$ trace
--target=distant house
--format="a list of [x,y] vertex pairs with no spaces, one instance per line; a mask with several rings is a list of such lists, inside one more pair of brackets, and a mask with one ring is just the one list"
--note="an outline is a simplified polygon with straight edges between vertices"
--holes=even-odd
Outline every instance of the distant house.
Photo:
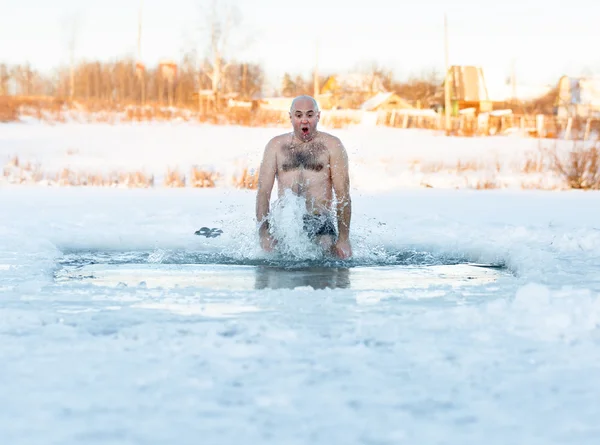
[[282,111],[289,111],[294,97],[274,96],[276,97],[265,97],[261,99],[261,107],[268,109]]
[[394,125],[395,116],[438,117],[437,113],[431,109],[419,109],[414,107],[407,101],[394,92],[380,92],[363,103],[360,107],[362,114],[362,125],[375,125],[390,122]]
[[370,98],[361,105],[360,109],[366,111],[394,110],[405,109],[411,109],[414,107],[394,92],[380,92]]
[[478,112],[486,112],[492,110],[492,104],[488,92],[483,69],[477,66],[451,66],[447,75],[447,79],[450,85],[450,96],[453,114],[457,115],[460,110],[468,108],[473,108]]
[[600,117],[600,78],[591,78],[562,76],[559,80],[558,85],[558,91],[556,105],[556,114],[560,117]]
[[320,98],[323,108],[357,108],[369,98],[378,93],[387,92],[379,75],[354,74],[334,75],[327,78],[320,90]]
[[321,94],[331,93],[334,94],[359,92],[372,94],[386,91],[379,76],[353,73],[355,74],[333,75],[327,78],[321,89]]

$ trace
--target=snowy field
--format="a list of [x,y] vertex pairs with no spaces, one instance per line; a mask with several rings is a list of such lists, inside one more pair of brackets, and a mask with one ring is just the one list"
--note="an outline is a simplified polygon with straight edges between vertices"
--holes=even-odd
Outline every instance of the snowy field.
[[[414,176],[395,177],[388,160],[454,161],[462,157],[510,163],[535,147],[538,142],[521,138],[449,139],[426,133],[357,128],[337,131],[351,153],[354,258],[346,263],[320,259],[291,242],[287,254],[265,255],[258,250],[254,227],[254,192],[225,186],[211,189],[45,187],[4,183],[0,187],[0,440],[2,444],[393,444],[596,444],[600,433],[600,196],[597,192],[452,189],[453,177],[435,176],[443,188],[419,188]],[[61,168],[66,161],[77,167],[142,169],[159,173],[176,164],[183,169],[195,164],[233,167],[236,160],[256,162],[266,140],[280,129],[252,129],[182,125],[134,126],[12,124],[0,127],[0,157],[19,156],[49,168]],[[471,263],[495,265],[493,280],[440,280],[437,267],[459,267]],[[148,280],[109,283],[95,280],[94,273],[73,274],[76,270],[99,271],[106,267],[148,273]],[[211,239],[193,235],[202,226],[223,228],[222,236]]]
[[[155,186],[162,186],[168,170],[176,170],[189,177],[192,167],[220,173],[222,177],[218,186],[231,187],[231,178],[239,174],[243,168],[254,169],[258,168],[264,148],[270,138],[289,128],[253,128],[234,126],[200,125],[186,122],[134,123],[120,125],[76,123],[50,125],[30,122],[3,125],[0,134],[0,168],[18,155],[20,168],[5,168],[5,175],[0,176],[0,183],[15,183],[31,177],[31,171],[20,171],[23,166],[39,169],[45,176],[45,183],[64,169],[80,174],[95,174],[108,175],[114,172],[140,172],[155,177]],[[357,126],[344,129],[324,129],[339,137],[345,145],[352,163],[351,176],[353,187],[367,191],[378,192],[410,188],[477,188],[489,184],[496,188],[520,189],[525,188],[549,189],[563,186],[561,180],[544,165],[547,159],[541,159],[542,150],[555,148],[553,141],[515,136],[448,138],[438,132],[423,130],[407,130],[385,127]],[[562,141],[558,146],[559,150],[572,147],[570,143]]]

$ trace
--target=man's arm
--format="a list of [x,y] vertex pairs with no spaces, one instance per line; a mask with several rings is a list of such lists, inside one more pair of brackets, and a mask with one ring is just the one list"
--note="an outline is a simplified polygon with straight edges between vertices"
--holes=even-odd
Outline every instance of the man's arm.
[[273,138],[265,148],[259,171],[258,186],[256,200],[256,218],[259,225],[259,233],[262,238],[268,235],[269,224],[266,218],[269,213],[269,206],[271,194],[275,179],[276,171],[276,147]]
[[349,176],[349,165],[346,151],[342,143],[339,139],[335,138],[332,142],[330,148],[330,164],[332,183],[336,198],[337,203],[336,208],[338,223],[338,242],[348,243],[351,218],[351,198],[349,192],[350,185]]

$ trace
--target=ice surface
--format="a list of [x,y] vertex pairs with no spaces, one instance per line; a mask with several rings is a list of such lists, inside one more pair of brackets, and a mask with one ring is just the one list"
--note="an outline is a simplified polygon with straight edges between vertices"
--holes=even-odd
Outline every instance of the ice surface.
[[[362,277],[358,288],[316,289],[305,284],[294,289],[212,289],[200,286],[154,287],[143,284],[114,287],[57,279],[65,266],[105,263],[175,266],[193,260],[232,264],[231,283],[236,280],[234,269],[284,261],[261,253],[255,240],[254,192],[229,189],[133,189],[0,187],[0,436],[5,444],[333,444],[596,444],[600,433],[600,274],[600,194],[575,192],[431,190],[387,190],[354,189],[352,237],[355,269],[388,264],[492,263],[505,265],[507,273],[494,282],[462,287],[439,284],[418,288],[387,287]],[[224,234],[214,240],[193,235],[202,226],[224,228]]]

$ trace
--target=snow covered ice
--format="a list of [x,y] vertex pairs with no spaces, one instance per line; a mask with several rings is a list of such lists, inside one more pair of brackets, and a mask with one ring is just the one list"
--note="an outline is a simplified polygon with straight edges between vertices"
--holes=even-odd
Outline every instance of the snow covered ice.
[[[353,245],[356,255],[348,264],[328,264],[320,270],[330,287],[300,281],[283,258],[271,259],[259,250],[255,236],[253,191],[222,187],[207,189],[51,187],[2,183],[0,194],[0,435],[2,444],[388,444],[596,444],[600,435],[600,195],[594,192],[455,189],[450,176],[432,176],[439,188],[417,188],[408,174],[384,174],[388,157],[403,165],[411,158],[479,156],[474,140],[448,139],[428,134],[386,129],[353,129],[336,131],[349,148],[353,180]],[[186,168],[196,163],[235,166],[236,159],[257,160],[268,137],[281,129],[252,129],[186,125],[116,126],[66,124],[53,127],[30,123],[0,127],[0,152],[5,159],[16,154],[52,170],[72,157],[71,167],[144,168],[159,175],[171,163]],[[404,282],[385,281],[384,271],[406,265],[437,265],[465,263],[498,264],[496,279],[474,284],[431,283],[427,286],[406,286]],[[64,270],[101,264],[179,270],[180,285],[158,285],[154,282],[96,283],[91,279],[65,279]],[[478,139],[488,159],[519,156],[538,142],[516,138]],[[194,261],[214,268],[209,278],[196,284],[185,268]],[[223,236],[212,239],[193,235],[202,226],[224,228]],[[78,151],[76,156],[63,155],[67,147]],[[313,266],[315,259],[308,254],[304,265]]]

